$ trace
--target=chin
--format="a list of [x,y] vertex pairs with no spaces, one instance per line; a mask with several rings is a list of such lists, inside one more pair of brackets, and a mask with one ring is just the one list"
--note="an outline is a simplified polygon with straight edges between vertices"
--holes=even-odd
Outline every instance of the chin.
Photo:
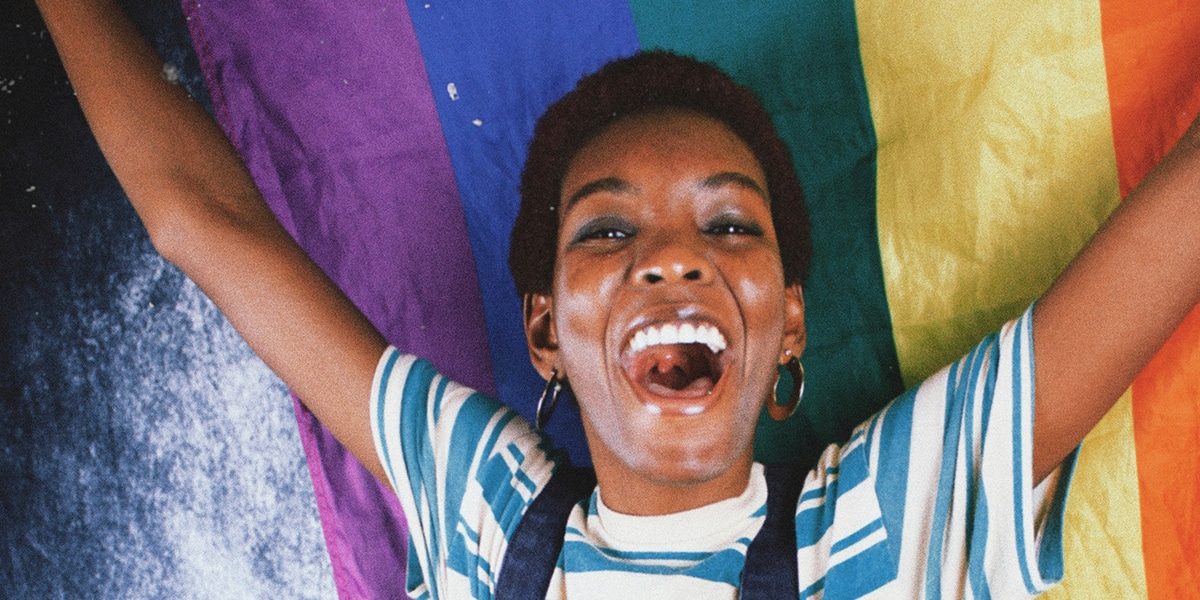
[[689,435],[684,442],[675,436],[656,436],[648,439],[668,440],[668,443],[650,444],[639,452],[634,452],[624,458],[629,467],[646,479],[663,485],[686,486],[706,483],[719,478],[744,461],[748,463],[752,459],[749,450],[751,444],[736,449],[737,444],[729,440],[701,440]]
[[696,461],[663,465],[654,465],[646,474],[647,478],[661,485],[684,487],[707,483],[717,479],[728,471],[732,466],[732,461],[714,462],[702,462]]
[[693,488],[701,497],[718,488],[723,495],[745,485],[743,475],[748,474],[752,459],[753,437],[760,405],[745,402],[744,398],[719,396],[703,414],[671,416],[653,413],[642,408],[643,403],[634,398],[618,406],[581,402],[584,426],[598,476],[619,487],[627,483],[635,490],[646,484],[664,488],[679,488],[678,494],[688,493],[684,488]]

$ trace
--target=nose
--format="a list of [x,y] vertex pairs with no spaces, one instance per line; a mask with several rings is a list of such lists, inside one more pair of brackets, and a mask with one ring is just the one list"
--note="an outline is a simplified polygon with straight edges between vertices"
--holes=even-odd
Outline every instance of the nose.
[[711,283],[713,276],[713,268],[707,257],[687,244],[679,241],[666,241],[647,253],[633,270],[633,279],[635,284],[644,285],[652,285],[662,283],[675,283],[692,282],[702,284]]

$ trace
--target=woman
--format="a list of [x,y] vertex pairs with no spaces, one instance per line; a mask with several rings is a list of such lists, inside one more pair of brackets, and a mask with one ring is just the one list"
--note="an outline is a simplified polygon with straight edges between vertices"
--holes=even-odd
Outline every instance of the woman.
[[[601,527],[635,516],[671,515],[744,498],[751,509],[761,504],[761,477],[749,456],[754,419],[771,392],[778,364],[788,364],[804,347],[801,282],[783,254],[771,211],[781,200],[762,154],[730,123],[702,112],[664,108],[615,119],[579,148],[559,148],[568,164],[550,207],[556,217],[551,285],[526,287],[525,314],[532,358],[544,377],[567,380],[580,400],[602,494],[590,501]],[[412,362],[385,351],[384,341],[293,243],[262,204],[236,155],[205,114],[157,77],[159,63],[112,6],[75,6],[47,1],[41,5],[97,137],[160,250],[201,285],[257,351],[373,473],[396,484],[413,526],[419,567],[409,568],[415,594],[426,585],[446,595],[488,595],[506,540],[494,534],[512,527],[553,468],[547,458],[529,457],[540,442],[527,426],[506,423],[499,433],[509,445],[470,464],[475,473],[520,474],[530,480],[503,508],[489,500],[478,505],[500,515],[492,529],[468,522],[461,541],[456,521],[439,518],[441,504],[479,494],[469,486],[460,493],[420,487],[477,482],[477,478],[447,476],[454,428],[440,438],[436,422],[413,455],[393,457],[386,441],[402,432],[398,423],[378,427],[379,454],[369,432],[376,420],[367,399],[396,419],[406,403],[386,397],[414,380]],[[1007,340],[1033,335],[1036,370],[1037,417],[1023,486],[1043,479],[1068,455],[1197,300],[1197,155],[1195,126],[1172,156],[1131,198]],[[509,420],[493,406],[452,385],[431,411],[480,411],[480,418]],[[660,342],[668,327],[704,328],[709,349],[667,348]],[[800,589],[836,595],[833,566],[822,589],[823,567],[808,575]],[[900,556],[892,567],[913,586],[935,579]],[[572,596],[595,589],[582,570],[556,580]],[[410,479],[423,448],[441,451],[429,478]],[[965,584],[967,569],[954,565],[937,573],[943,592]],[[523,467],[489,472],[487,459],[514,460],[519,449]],[[465,547],[481,571],[453,563]],[[877,587],[858,591],[904,595],[905,588]],[[829,489],[828,472],[814,475],[814,489]],[[112,46],[102,43],[105,32],[120,32]],[[403,434],[421,429],[405,417]],[[752,533],[758,523],[742,519],[741,526]],[[733,592],[727,576],[713,578]],[[644,594],[654,582],[638,580]],[[988,582],[1007,591],[1009,581]],[[673,591],[688,584],[672,578]]]

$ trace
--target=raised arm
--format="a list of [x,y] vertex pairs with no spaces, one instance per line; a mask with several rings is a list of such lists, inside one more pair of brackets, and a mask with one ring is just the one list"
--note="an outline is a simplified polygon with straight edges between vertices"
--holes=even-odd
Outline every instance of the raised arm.
[[368,397],[374,369],[386,343],[377,331],[296,244],[268,209],[241,160],[212,118],[180,88],[161,77],[162,62],[113,0],[37,0],[88,121],[105,156],[149,232],[156,249],[185,272],[211,298],[251,346],[349,450],[378,478],[383,472],[372,443],[368,415]]
[[1125,200],[1040,300],[1034,310],[1035,371],[1037,404],[1034,431],[1034,481],[1042,479],[1074,448],[1110,408],[1200,299],[1200,120],[1196,120],[1173,149]]

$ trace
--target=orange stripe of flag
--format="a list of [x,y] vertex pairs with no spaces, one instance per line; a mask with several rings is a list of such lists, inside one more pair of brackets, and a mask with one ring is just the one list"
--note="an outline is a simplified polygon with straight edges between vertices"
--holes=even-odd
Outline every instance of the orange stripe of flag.
[[1143,544],[1148,593],[1151,600],[1200,598],[1200,307],[1190,316],[1134,383],[1134,429],[1142,513]]
[[[1200,489],[1200,307],[1192,314],[1134,383],[1134,429],[1141,501],[1143,546],[1148,592],[1152,600],[1200,597]],[[1101,18],[1118,170],[1122,195],[1127,194],[1180,136],[1200,109],[1200,3],[1175,0],[1101,0]]]
[[1122,196],[1126,195],[1149,171],[1182,134],[1200,108],[1200,6],[1190,0],[1102,0],[1101,22],[1112,114],[1115,145]]

